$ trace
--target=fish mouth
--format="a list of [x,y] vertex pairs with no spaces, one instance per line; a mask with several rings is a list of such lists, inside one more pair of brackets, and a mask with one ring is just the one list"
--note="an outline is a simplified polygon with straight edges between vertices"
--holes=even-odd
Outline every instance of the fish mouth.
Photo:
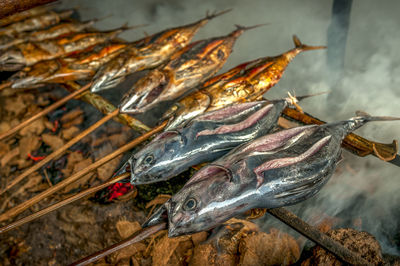
[[141,175],[135,175],[132,171],[131,178],[131,184],[134,185],[141,185],[155,183],[160,181],[161,177],[160,175],[156,176],[148,175],[149,174]]
[[115,75],[110,76],[112,75],[101,76],[98,78],[94,79],[93,84],[90,89],[90,91],[94,93],[102,91],[116,87],[118,84],[122,83],[125,79],[124,77],[117,74],[113,74]]
[[121,112],[124,113],[134,114],[143,113],[152,108],[157,104],[162,101],[161,98],[163,91],[167,88],[168,84],[168,80],[166,79],[164,74],[160,75],[156,74],[159,76],[154,77],[146,78],[139,84],[131,89],[124,97],[120,106],[119,107]]

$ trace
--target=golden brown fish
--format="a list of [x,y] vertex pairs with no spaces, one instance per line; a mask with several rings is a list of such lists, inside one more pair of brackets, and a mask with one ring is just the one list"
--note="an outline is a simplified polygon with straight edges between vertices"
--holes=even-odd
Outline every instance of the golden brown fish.
[[14,14],[1,19],[0,20],[0,27],[3,27],[8,25],[14,23],[24,20],[30,17],[37,16],[42,14],[48,12],[48,6],[40,6]]
[[41,86],[47,83],[64,83],[68,81],[73,81],[89,79],[93,76],[98,68],[102,65],[118,55],[127,44],[116,43],[114,44],[109,44],[96,46],[93,50],[70,57],[58,58],[39,62],[18,72],[9,78],[12,83],[11,87],[16,89],[19,88],[32,88]]
[[228,12],[228,10],[217,13],[210,14],[196,22],[183,26],[165,30],[130,44],[119,56],[105,65],[98,71],[93,80],[94,81],[90,91],[95,92],[114,87],[125,80],[126,76],[135,72],[156,67],[167,61],[174,53],[188,44],[194,36],[196,32],[210,20]]
[[19,22],[14,23],[4,28],[0,29],[0,35],[4,34],[9,35],[13,35],[21,32],[32,31],[45,28],[59,23],[60,21],[69,17],[73,14],[74,10],[68,10],[58,13],[51,11],[24,20]]
[[246,28],[237,25],[237,29],[225,36],[218,37],[202,40],[191,44],[184,48],[173,56],[167,65],[151,71],[147,75],[140,79],[124,97],[120,106],[122,113],[143,113],[160,103],[176,99],[202,83],[216,73],[224,64],[231,53],[234,44],[237,39],[243,32],[256,26]]
[[234,103],[257,100],[259,98],[279,81],[288,65],[296,55],[304,51],[326,48],[323,46],[309,46],[302,44],[296,36],[292,36],[296,47],[276,57],[266,57],[247,62],[237,66],[223,74],[211,79],[201,86],[202,88],[188,95],[173,106],[165,113],[164,118],[173,117],[167,128],[170,130],[183,124],[187,121],[196,116],[207,111],[217,110]]
[[6,49],[18,44],[26,42],[34,42],[46,40],[64,36],[73,33],[80,32],[90,27],[94,24],[96,20],[91,20],[86,22],[73,22],[61,23],[54,26],[50,28],[33,32],[26,32],[19,34],[15,37],[7,35],[0,35],[0,49]]
[[124,26],[115,30],[105,32],[85,33],[76,33],[60,39],[54,39],[38,42],[31,42],[20,44],[3,51],[0,55],[0,71],[15,71],[21,69],[25,66],[29,66],[41,61],[53,59],[62,56],[66,56],[86,49],[92,46],[112,40],[120,33],[129,28]]

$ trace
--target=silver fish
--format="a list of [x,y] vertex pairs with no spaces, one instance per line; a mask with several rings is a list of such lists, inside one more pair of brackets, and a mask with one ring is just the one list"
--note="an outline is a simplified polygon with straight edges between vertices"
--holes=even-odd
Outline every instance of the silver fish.
[[[122,169],[125,169],[128,165],[131,170],[131,183],[135,185],[152,183],[167,180],[181,173],[190,167],[199,164],[212,161],[222,156],[235,147],[245,142],[266,134],[274,128],[281,113],[287,105],[287,100],[282,99],[269,102],[265,101],[251,102],[234,105],[216,111],[208,112],[195,118],[185,126],[176,130],[163,132],[138,152],[133,154]],[[123,170],[117,174],[123,174]]]
[[275,208],[295,204],[316,194],[328,180],[333,173],[341,156],[341,142],[346,135],[370,121],[399,120],[399,118],[381,117],[373,117],[364,115],[344,121],[329,124],[298,127],[273,133],[237,147],[221,158],[200,170],[187,182],[183,188],[166,203],[146,222],[145,226],[164,220],[168,217],[170,237],[207,230],[235,216],[253,208]]

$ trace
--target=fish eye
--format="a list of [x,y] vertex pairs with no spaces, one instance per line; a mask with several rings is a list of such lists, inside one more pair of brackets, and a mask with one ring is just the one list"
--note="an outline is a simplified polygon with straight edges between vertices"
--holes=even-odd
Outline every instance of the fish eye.
[[151,154],[150,154],[146,156],[143,161],[147,164],[149,164],[153,163],[154,159],[154,156]]
[[224,59],[225,55],[223,51],[222,50],[218,50],[217,55],[217,56],[220,60]]
[[189,211],[195,209],[197,205],[197,201],[193,198],[189,198],[185,203],[184,205],[184,209],[187,211]]

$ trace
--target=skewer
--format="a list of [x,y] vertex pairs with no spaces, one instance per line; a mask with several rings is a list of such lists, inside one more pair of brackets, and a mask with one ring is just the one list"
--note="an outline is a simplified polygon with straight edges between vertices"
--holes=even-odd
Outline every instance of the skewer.
[[72,146],[105,123],[117,115],[120,111],[117,109],[102,118],[85,130],[73,138],[64,145],[49,155],[39,162],[35,164],[31,167],[15,178],[8,184],[6,186],[3,190],[0,191],[0,195],[1,195],[13,187],[21,181],[26,177],[38,170],[52,160],[63,154],[66,151]]
[[319,230],[313,226],[310,225],[297,216],[293,213],[284,208],[277,208],[273,209],[269,209],[266,211],[293,229],[322,247],[326,250],[334,255],[339,259],[351,265],[372,265],[358,254],[348,249]]
[[[320,231],[315,227],[308,224],[291,212],[283,208],[278,208],[274,209],[269,209],[268,212],[295,230],[321,246],[341,260],[351,265],[369,265],[371,264],[358,254],[348,249],[339,243]],[[70,265],[79,266],[87,265],[130,245],[140,241],[161,230],[166,229],[166,223],[162,223],[142,229],[130,237],[107,248],[86,257]]]
[[2,84],[0,84],[0,91],[11,86],[13,83],[12,81],[8,81],[10,82],[6,82]]
[[[104,114],[109,113],[113,111],[117,108],[105,99],[99,95],[94,93],[89,92],[85,92],[79,99],[82,100],[92,105],[97,109]],[[138,120],[126,114],[119,113],[117,117],[114,118],[115,121],[121,123],[130,127],[133,129],[142,133],[149,131],[151,128],[144,124]],[[80,89],[80,86],[75,82],[70,81],[63,84],[66,89],[72,93],[73,92]]]
[[139,242],[156,233],[167,228],[167,223],[161,223],[153,226],[142,229],[137,232],[130,237],[105,249],[95,253],[80,260],[69,265],[71,266],[80,266],[87,265],[115,252],[132,244]]
[[44,209],[34,213],[17,221],[0,228],[0,234],[6,232],[23,225],[27,223],[37,219],[47,214],[60,208],[76,201],[105,188],[130,176],[130,172],[122,174],[116,177],[111,180],[99,185],[85,190],[79,193],[61,201],[50,206]]
[[45,115],[58,108],[64,104],[71,99],[79,95],[90,88],[91,87],[91,83],[89,83],[84,86],[78,90],[70,94],[47,107],[35,115],[24,121],[15,127],[1,134],[0,135],[0,140],[2,140],[16,133],[23,128],[29,125],[36,120]]
[[0,215],[0,222],[7,220],[19,214],[38,202],[62,189],[66,186],[76,181],[83,176],[92,171],[111,160],[123,153],[131,149],[165,128],[168,122],[169,121],[164,121],[163,123],[125,145],[116,150],[110,154],[98,160],[86,168],[76,173],[44,191],[30,199],[20,204]]

